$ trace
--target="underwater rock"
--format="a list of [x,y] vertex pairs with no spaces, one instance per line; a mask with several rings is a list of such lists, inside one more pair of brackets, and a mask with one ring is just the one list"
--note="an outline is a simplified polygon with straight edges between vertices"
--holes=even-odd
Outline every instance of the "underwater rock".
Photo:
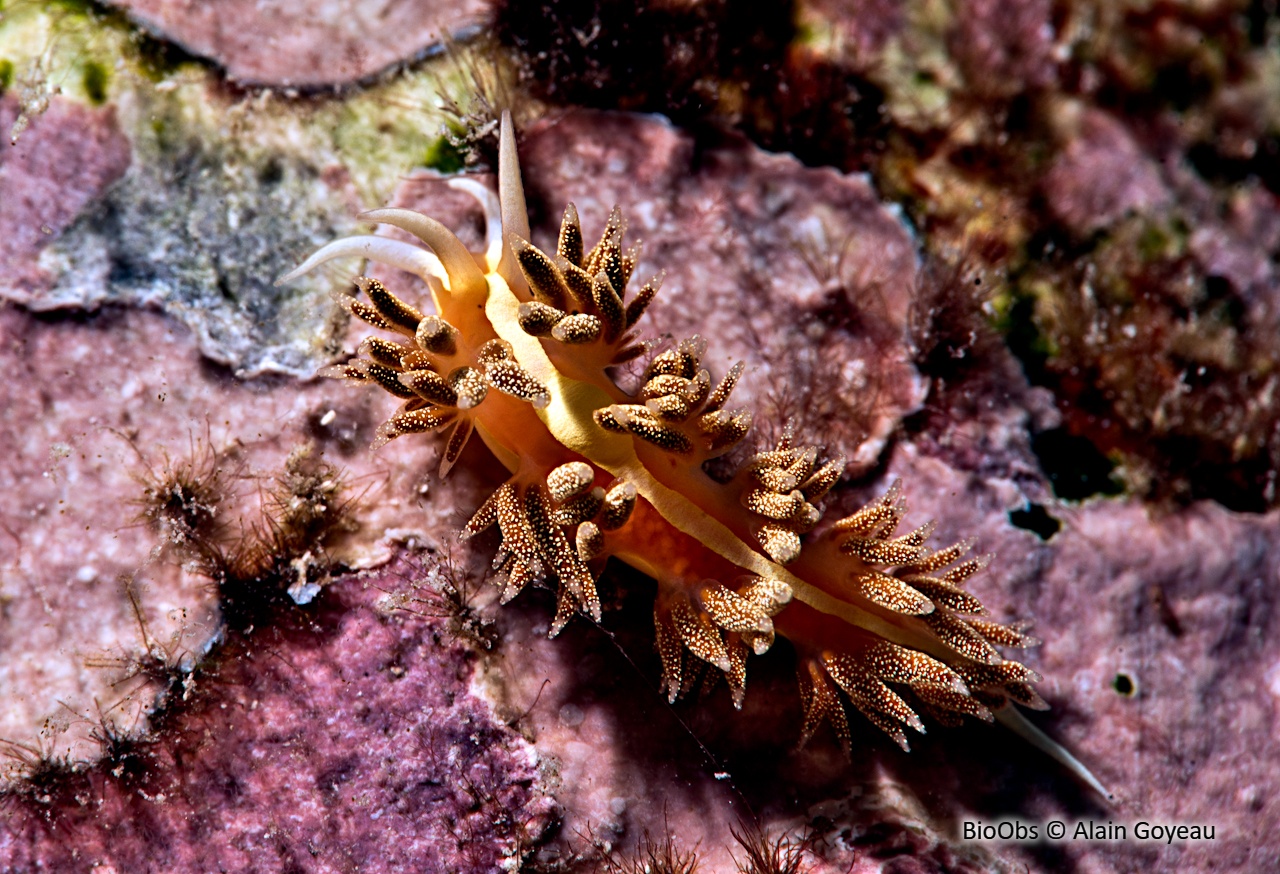
[[332,464],[340,465],[348,485],[337,501],[364,500],[356,516],[360,528],[327,547],[330,562],[362,567],[388,560],[393,543],[447,544],[458,524],[451,504],[480,500],[474,479],[463,473],[446,484],[433,483],[433,453],[392,445],[376,455],[367,451],[381,413],[367,398],[326,380],[308,384],[241,381],[202,360],[193,334],[160,314],[113,308],[65,319],[34,316],[12,307],[0,311],[0,364],[11,377],[0,383],[0,488],[9,497],[0,506],[0,623],[1,738],[75,761],[94,760],[101,750],[90,734],[98,706],[125,732],[144,731],[157,687],[129,666],[155,648],[167,662],[195,664],[221,628],[209,568],[153,513],[146,493],[178,478],[198,500],[187,506],[209,516],[214,547],[231,557],[246,547],[245,537],[264,524],[258,505],[294,447],[310,444]]
[[1122,122],[1101,110],[1064,107],[1064,112],[1075,117],[1075,133],[1067,137],[1065,146],[1044,178],[1043,185],[1049,210],[1072,232],[1082,238],[1130,212],[1141,213],[1166,205],[1171,199],[1155,163],[1138,144]]
[[383,591],[403,589],[405,576],[421,569],[397,562],[373,576],[347,579],[327,590],[321,608],[295,627],[265,629],[247,646],[230,646],[214,668],[194,679],[188,701],[166,719],[164,730],[131,745],[121,745],[101,772],[70,777],[73,790],[47,800],[10,804],[0,816],[0,855],[9,870],[202,872],[228,870],[480,872],[514,868],[551,822],[554,804],[542,789],[536,753],[519,734],[496,720],[488,705],[468,691],[474,660],[468,648],[446,634],[444,619],[378,606]]
[[[752,812],[772,831],[813,829],[816,870],[1275,870],[1280,864],[1265,838],[1280,828],[1280,772],[1268,757],[1280,707],[1276,510],[1246,516],[1209,503],[1145,504],[1140,495],[1075,503],[1056,499],[1031,435],[1080,423],[1080,388],[1097,389],[1086,361],[1048,345],[1058,371],[1084,379],[1032,388],[1007,350],[1079,297],[1084,272],[1103,278],[1120,301],[1131,284],[1144,288],[1150,318],[1101,336],[1103,373],[1160,373],[1160,391],[1116,394],[1135,427],[1115,454],[1146,452],[1163,399],[1201,398],[1229,383],[1230,368],[1183,392],[1184,356],[1252,348],[1248,373],[1274,373],[1277,222],[1270,24],[1221,4],[1158,4],[1134,15],[1089,19],[1101,4],[917,4],[804,3],[809,28],[795,56],[821,55],[831,33],[832,58],[881,120],[869,135],[850,105],[824,106],[866,138],[847,146],[875,181],[811,168],[691,124],[683,131],[651,118],[572,111],[529,128],[522,146],[537,244],[549,241],[565,200],[574,199],[591,236],[616,201],[648,245],[640,271],[669,271],[650,321],[659,330],[712,333],[717,366],[744,357],[754,365],[738,391],[755,407],[815,411],[830,450],[853,451],[867,435],[862,465],[831,493],[832,511],[870,499],[902,476],[913,524],[937,519],[940,539],[972,533],[1000,565],[973,583],[998,620],[1028,620],[1044,645],[1028,654],[1052,708],[1038,723],[1080,756],[1121,800],[1109,811],[1045,759],[998,729],[932,730],[905,756],[868,725],[856,728],[852,763],[826,733],[794,752],[801,711],[786,651],[752,664],[743,714],[721,687],[673,708],[659,694],[645,579],[614,574],[603,580],[605,632],[578,620],[550,643],[551,595],[532,590],[493,616],[501,634],[478,685],[534,741],[544,783],[526,783],[529,749],[464,706],[431,714],[443,733],[483,724],[481,745],[444,743],[467,763],[496,758],[535,812],[554,793],[566,825],[545,852],[570,857],[587,829],[628,851],[645,829],[698,845],[708,871],[732,871],[730,826]],[[22,717],[30,743],[60,698],[77,702],[65,722],[89,732],[93,699],[116,679],[84,658],[138,649],[137,628],[114,574],[135,571],[157,597],[144,603],[155,636],[168,643],[167,612],[186,605],[192,627],[210,603],[164,587],[148,536],[122,525],[132,460],[109,426],[178,455],[209,420],[218,446],[243,442],[259,473],[307,436],[374,491],[361,514],[365,561],[386,560],[389,537],[442,548],[494,484],[493,460],[470,450],[444,484],[432,479],[438,450],[407,439],[368,454],[375,426],[393,406],[382,398],[286,377],[243,381],[200,361],[196,349],[243,372],[274,368],[307,375],[340,344],[320,294],[270,290],[273,265],[350,226],[356,199],[340,168],[267,160],[280,138],[218,180],[226,154],[206,130],[176,138],[165,169],[102,192],[139,163],[97,109],[83,178],[64,160],[31,175],[33,193],[70,185],[45,233],[24,220],[0,238],[17,294],[47,294],[51,275],[30,259],[64,265],[80,251],[121,253],[120,288],[146,289],[144,267],[187,283],[186,313],[144,293],[108,299],[105,270],[64,316],[0,311],[5,348],[4,444],[19,447],[0,472],[8,495],[0,546],[4,689],[25,708],[33,685],[48,694]],[[173,865],[280,866],[279,852],[317,870],[341,844],[372,868],[380,826],[408,837],[379,848],[417,865],[418,838],[448,841],[454,801],[430,783],[425,717],[389,688],[436,702],[420,678],[469,672],[449,642],[439,654],[425,640],[447,626],[378,616],[349,579],[307,605],[328,643],[258,628],[253,655],[228,650],[148,736],[150,778],[108,768],[64,774],[65,852],[44,835],[50,803],[5,809],[0,842],[74,869],[122,835],[116,868],[145,867],[146,833],[171,839]],[[917,249],[952,255],[971,240],[997,239],[985,273],[1001,296],[1036,295],[1041,309],[1017,322],[993,304],[1000,355],[959,344],[956,370],[918,374],[908,334]],[[1018,816],[1216,823],[1213,844],[956,845],[958,820]],[[1172,408],[1229,447],[1242,434],[1261,445],[1274,434],[1270,382],[1258,377],[1215,404]],[[175,332],[169,318],[215,318],[244,304],[247,322],[276,324],[294,359]],[[405,178],[394,203],[420,207],[478,242],[478,212],[446,198],[440,176]],[[378,776],[418,786],[419,817],[358,806],[356,788],[384,797]],[[366,723],[365,700],[377,700],[415,744],[404,757]],[[314,862],[287,816],[312,829],[319,809],[333,813]],[[1274,506],[1274,465],[1262,452],[1250,507]],[[485,860],[510,859],[511,838],[475,825]],[[91,113],[53,102],[18,141],[24,149],[58,113]],[[721,117],[765,112],[729,85]],[[733,71],[704,79],[696,56],[671,59],[687,77],[724,84]],[[365,75],[364,59],[328,58],[334,76]],[[222,206],[268,205],[235,228]],[[281,300],[324,323],[277,319]],[[253,700],[287,731],[251,724]],[[24,165],[0,148],[2,185]],[[228,827],[246,839],[236,846],[208,838]],[[1105,322],[1085,318],[1069,326],[1081,338]],[[183,815],[208,831],[185,844]],[[1156,483],[1177,483],[1181,470],[1163,464]],[[382,662],[399,646],[417,647],[403,663]],[[1191,304],[1167,335],[1152,329]],[[221,733],[261,757],[228,752]],[[344,760],[337,746],[372,750]]]
[[38,304],[55,279],[40,263],[41,252],[73,223],[84,208],[98,198],[127,171],[131,159],[130,144],[117,125],[113,107],[91,108],[59,97],[50,98],[47,110],[30,118],[28,127],[12,141],[12,131],[21,106],[12,94],[0,95],[0,204],[0,264],[5,265],[0,280],[0,296],[27,305]]
[[396,0],[389,2],[354,0],[303,7],[288,2],[245,0],[207,4],[173,0],[113,0],[112,5],[124,9],[130,18],[160,38],[167,39],[223,68],[231,81],[248,86],[278,86],[312,90],[350,84],[369,78],[396,64],[410,62],[439,51],[444,37],[461,34],[482,22],[488,9],[484,0]]

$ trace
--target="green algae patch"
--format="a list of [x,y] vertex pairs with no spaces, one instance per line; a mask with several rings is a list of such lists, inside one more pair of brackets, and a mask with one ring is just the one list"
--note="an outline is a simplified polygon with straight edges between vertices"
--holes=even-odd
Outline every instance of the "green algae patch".
[[21,96],[18,136],[55,101],[69,100],[112,112],[112,122],[129,141],[131,156],[127,173],[42,252],[41,265],[53,279],[33,307],[44,310],[92,309],[109,304],[158,307],[192,328],[205,355],[244,376],[276,371],[307,377],[339,352],[346,318],[327,298],[336,278],[359,269],[357,260],[280,288],[273,282],[325,241],[358,231],[358,208],[387,202],[408,174],[425,166],[444,173],[458,172],[466,159],[449,134],[440,105],[445,88],[453,105],[470,106],[475,86],[456,56],[432,60],[359,91],[332,97],[294,97],[275,90],[227,88],[215,66],[177,55],[117,15],[65,4],[23,7],[0,21],[0,51],[5,79]]
[[53,245],[47,261],[57,268],[58,280],[42,300],[44,305],[90,308],[106,302],[157,306],[191,326],[205,355],[245,376],[271,371],[308,375],[339,350],[341,325],[318,282],[276,287],[273,281],[322,240],[353,227],[340,198],[324,176],[324,166],[295,151],[278,148],[279,130],[272,115],[236,106],[192,102],[183,87],[166,92],[137,92],[130,108],[119,113],[134,146],[131,167],[97,207],[90,210]]
[[88,62],[83,66],[81,80],[83,90],[90,103],[96,106],[102,106],[107,100],[110,75],[108,69],[104,64],[96,62]]
[[465,168],[465,156],[449,136],[441,136],[434,140],[428,145],[422,161],[423,165],[428,168],[444,174],[452,174],[460,172]]
[[874,77],[885,90],[885,107],[895,122],[907,128],[923,130],[946,125],[950,120],[951,95],[962,87],[963,81],[950,55],[947,45],[947,37],[954,23],[954,14],[947,4],[934,0],[913,0],[903,6],[902,14],[910,24],[888,42]]
[[[0,69],[0,92],[12,87],[20,91],[23,113],[38,114],[42,103],[54,95],[96,107],[106,105],[112,97],[111,89],[126,79],[141,79],[155,85],[189,65],[189,70],[197,75],[205,66],[173,44],[159,40],[134,26],[122,12],[99,7],[93,3],[63,1],[48,3],[10,3],[0,17],[0,52],[7,73]],[[165,64],[156,62],[162,56],[170,60]]]

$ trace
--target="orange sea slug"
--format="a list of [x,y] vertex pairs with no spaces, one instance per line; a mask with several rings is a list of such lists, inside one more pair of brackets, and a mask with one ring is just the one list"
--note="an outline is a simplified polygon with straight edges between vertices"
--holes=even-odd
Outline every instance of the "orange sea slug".
[[512,474],[463,528],[464,539],[497,524],[502,543],[493,565],[506,602],[534,580],[551,579],[559,586],[553,636],[578,612],[600,619],[596,581],[608,557],[626,562],[656,579],[655,628],[665,691],[673,702],[709,668],[722,672],[739,707],[745,694],[748,656],[766,652],[779,634],[789,639],[798,654],[806,739],[826,720],[848,744],[845,699],[907,750],[906,727],[924,732],[921,713],[948,725],[967,715],[990,721],[998,716],[1105,795],[1089,771],[1015,712],[1010,702],[1042,709],[1034,671],[998,650],[1036,643],[1014,628],[995,623],[963,584],[988,561],[967,556],[971,540],[936,550],[928,545],[931,524],[899,534],[905,508],[899,485],[846,519],[824,522],[820,500],[842,474],[844,459],[825,460],[788,430],[774,449],[755,455],[725,484],[708,477],[702,465],[745,438],[751,415],[727,407],[742,364],[715,381],[702,365],[706,342],[695,336],[649,360],[636,395],[613,381],[608,368],[646,354],[634,329],[658,289],[660,277],[627,296],[639,252],[622,248],[626,224],[615,207],[596,246],[586,251],[576,208],[566,208],[555,253],[532,246],[511,121],[503,115],[497,197],[472,179],[450,183],[478,198],[489,217],[488,250],[474,255],[444,225],[408,209],[376,209],[364,217],[408,231],[431,250],[372,235],[341,239],[323,247],[280,281],[289,280],[334,257],[359,256],[417,274],[430,288],[436,314],[425,314],[372,279],[356,280],[369,302],[341,295],[350,313],[400,339],[367,339],[355,360],[325,369],[329,376],[376,384],[405,402],[378,430],[377,445],[410,432],[443,431],[448,435],[440,472],[445,475],[475,432]]

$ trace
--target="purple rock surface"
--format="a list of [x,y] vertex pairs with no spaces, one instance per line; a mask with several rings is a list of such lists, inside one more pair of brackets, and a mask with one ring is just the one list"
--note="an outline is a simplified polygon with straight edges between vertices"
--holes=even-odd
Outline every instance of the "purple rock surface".
[[0,145],[0,226],[0,263],[6,267],[1,281],[7,298],[25,303],[37,300],[53,279],[39,264],[40,252],[72,223],[81,210],[124,174],[130,163],[129,143],[116,126],[113,108],[90,109],[65,100],[53,99],[47,111],[35,117],[14,143],[8,135],[18,115],[18,103],[11,95],[0,96]]
[[133,20],[152,31],[221,66],[231,80],[240,84],[310,88],[337,86],[368,78],[384,69],[439,48],[443,39],[481,23],[488,7],[482,0],[350,0],[303,6],[279,0],[224,0],[215,6],[189,0],[119,0],[110,4],[125,10]]
[[1049,208],[1072,232],[1082,237],[1109,225],[1129,212],[1147,213],[1168,203],[1170,196],[1162,181],[1155,161],[1146,154],[1121,122],[1101,111],[1076,109],[1073,123],[1078,129],[1066,137],[1066,145],[1044,178],[1044,189]]
[[[752,662],[744,711],[735,713],[722,687],[669,707],[657,692],[650,582],[616,567],[606,574],[603,628],[578,619],[550,642],[551,593],[533,589],[502,610],[478,597],[476,623],[496,622],[497,646],[479,656],[456,617],[421,587],[432,571],[401,544],[451,551],[477,584],[493,543],[453,546],[453,532],[500,479],[497,465],[475,446],[444,484],[431,479],[439,447],[406,437],[370,456],[365,447],[394,403],[367,391],[288,377],[242,380],[200,359],[197,340],[168,316],[109,305],[96,316],[32,314],[50,279],[37,259],[130,165],[113,113],[55,99],[12,149],[0,145],[0,248],[13,307],[0,312],[3,411],[0,522],[0,686],[6,705],[3,735],[51,753],[94,751],[94,701],[110,709],[116,693],[148,705],[155,688],[112,689],[116,674],[85,661],[138,652],[138,628],[114,576],[132,573],[145,583],[143,610],[158,637],[196,649],[217,618],[204,581],[160,559],[152,533],[122,524],[140,463],[121,431],[153,458],[178,457],[207,427],[245,468],[248,497],[296,443],[310,439],[367,494],[345,562],[383,567],[370,577],[347,576],[279,623],[234,633],[163,707],[108,762],[33,782],[0,812],[0,864],[15,870],[131,870],[487,870],[525,864],[588,870],[608,843],[629,854],[646,831],[700,852],[703,872],[733,871],[737,822],[759,820],[771,834],[808,832],[811,871],[1198,870],[1265,872],[1279,869],[1280,765],[1272,751],[1280,702],[1280,512],[1235,513],[1214,502],[1057,498],[1033,437],[1065,426],[1114,437],[1114,411],[1082,413],[1080,399],[1103,383],[1052,348],[1045,354],[1071,378],[1031,387],[1020,364],[979,311],[957,329],[949,368],[920,362],[918,253],[972,254],[981,271],[1036,299],[1042,327],[1100,272],[1154,290],[1133,344],[1104,335],[1101,374],[1156,373],[1172,405],[1246,374],[1226,406],[1187,413],[1227,445],[1268,438],[1268,343],[1280,314],[1276,261],[1280,213],[1268,150],[1275,148],[1274,84],[1255,75],[1276,28],[1263,14],[1255,46],[1231,3],[1161,4],[1108,18],[1088,3],[823,3],[802,4],[807,33],[786,64],[826,63],[883,102],[872,143],[850,143],[850,166],[874,166],[870,178],[814,168],[723,134],[643,116],[557,109],[526,129],[521,146],[537,244],[551,240],[565,201],[575,200],[590,236],[616,202],[646,245],[641,273],[668,272],[648,322],[654,332],[710,334],[713,367],[748,360],[740,397],[756,410],[761,438],[798,410],[827,449],[859,454],[827,512],[852,509],[902,477],[913,523],[936,519],[940,542],[971,536],[994,561],[972,584],[997,620],[1029,620],[1044,645],[1028,653],[1052,710],[1033,719],[1083,760],[1117,797],[1110,808],[1000,726],[934,727],[906,754],[858,719],[851,762],[825,732],[797,752],[800,703],[786,646]],[[314,85],[362,77],[426,46],[422,26],[350,9],[289,29],[240,4],[194,11],[170,4],[131,4],[134,14],[222,65],[234,80]],[[962,821],[1124,823],[1125,839],[964,843]],[[409,167],[393,202],[423,208],[478,245],[482,228],[474,203]],[[1213,348],[1262,350],[1203,386],[1171,364]],[[275,230],[294,212],[264,210],[238,262],[302,243]],[[1213,841],[1141,841],[1137,822],[1214,826]],[[1123,397],[1135,423],[1115,454],[1140,452],[1155,414]],[[327,168],[316,197],[352,198],[341,168]],[[723,118],[758,112],[727,87]],[[222,188],[204,186],[200,220],[218,213]],[[627,35],[593,33],[587,20],[577,40],[587,49]],[[186,202],[155,173],[154,202]],[[145,252],[153,231],[143,222],[127,252]],[[402,41],[365,39],[389,21]],[[1258,410],[1258,428],[1243,429],[1234,414]],[[1166,328],[1184,339],[1151,353]],[[1189,75],[1185,93],[1158,84]],[[194,178],[221,161],[210,149]],[[1206,287],[1224,306],[1202,307]]]
[[317,611],[231,644],[194,681],[180,712],[168,717],[162,730],[107,765],[113,772],[70,778],[71,792],[0,813],[0,857],[6,871],[245,871],[344,872],[357,870],[444,872],[511,870],[547,827],[555,805],[542,789],[536,752],[518,733],[494,719],[491,708],[468,690],[475,660],[470,650],[445,634],[445,621],[427,616],[424,604],[413,612],[379,609],[385,592],[401,590],[418,568],[398,562],[371,576],[348,579],[328,589]]
[[[262,524],[256,513],[263,489],[295,446],[311,444],[346,472],[348,497],[361,496],[360,528],[333,549],[336,562],[356,567],[385,562],[395,542],[447,543],[460,514],[451,503],[425,501],[433,470],[431,452],[400,443],[373,455],[366,450],[383,415],[374,398],[331,381],[274,383],[239,381],[201,359],[192,332],[157,314],[113,308],[77,318],[39,318],[12,308],[0,311],[0,364],[11,377],[0,384],[0,486],[7,498],[0,506],[0,601],[4,606],[0,637],[0,681],[7,693],[0,717],[0,737],[31,745],[39,734],[52,753],[77,759],[96,754],[90,719],[100,706],[124,726],[146,727],[147,690],[121,680],[117,663],[148,649],[120,579],[136,585],[149,635],[174,653],[197,653],[218,627],[216,599],[205,576],[178,566],[187,559],[165,548],[163,537],[142,520],[144,488],[171,469],[221,467],[217,522],[230,535]],[[464,474],[455,485],[470,502],[474,480]]]

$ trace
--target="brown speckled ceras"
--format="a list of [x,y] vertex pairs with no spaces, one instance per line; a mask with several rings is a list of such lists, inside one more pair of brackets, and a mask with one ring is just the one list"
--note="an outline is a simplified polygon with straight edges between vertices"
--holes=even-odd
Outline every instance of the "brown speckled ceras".
[[634,329],[659,288],[660,276],[627,297],[639,252],[622,248],[626,224],[615,207],[597,244],[586,252],[575,206],[567,206],[554,253],[530,244],[530,234],[511,123],[503,117],[497,196],[472,179],[450,182],[478,198],[490,221],[487,249],[474,255],[442,224],[407,209],[373,209],[365,218],[406,230],[427,245],[426,249],[374,235],[341,239],[325,245],[282,282],[334,258],[359,255],[421,276],[431,292],[436,314],[425,314],[370,278],[356,281],[370,302],[338,296],[353,315],[400,338],[365,340],[357,359],[326,369],[329,376],[376,384],[405,402],[378,430],[377,445],[407,433],[446,431],[441,476],[447,473],[474,432],[512,474],[463,528],[464,539],[497,524],[502,542],[493,567],[505,603],[535,579],[555,580],[559,590],[553,635],[578,611],[600,619],[596,580],[607,558],[614,557],[652,576],[658,583],[654,622],[665,691],[672,701],[689,689],[707,665],[722,673],[739,707],[745,694],[748,656],[766,652],[780,633],[798,653],[806,739],[825,719],[848,744],[845,699],[907,750],[906,728],[925,731],[920,713],[949,725],[966,715],[989,721],[997,715],[1092,782],[1070,755],[1030,727],[1010,703],[1041,709],[1036,672],[1000,652],[1036,643],[1018,630],[992,621],[963,583],[987,564],[986,558],[967,558],[972,540],[935,550],[927,544],[932,525],[898,533],[906,511],[899,485],[849,517],[824,524],[821,499],[842,474],[844,459],[823,460],[788,429],[774,450],[758,453],[725,484],[708,477],[702,465],[742,441],[751,427],[751,414],[726,408],[742,364],[715,381],[702,363],[707,343],[696,335],[650,359],[636,395],[617,386],[607,368],[647,353]]

